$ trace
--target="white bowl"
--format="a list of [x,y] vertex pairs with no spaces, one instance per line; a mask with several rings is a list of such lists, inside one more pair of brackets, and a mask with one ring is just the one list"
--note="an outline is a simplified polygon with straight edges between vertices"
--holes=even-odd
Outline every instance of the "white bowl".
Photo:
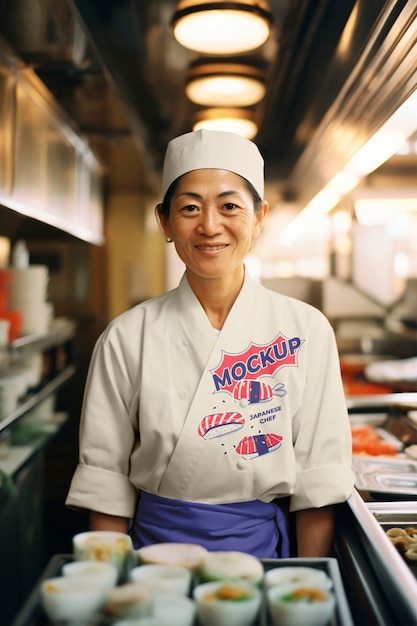
[[185,596],[189,594],[192,578],[191,570],[181,566],[149,564],[135,567],[130,572],[130,580],[134,582],[145,582],[150,585],[155,592],[173,593]]
[[304,566],[283,566],[268,570],[265,574],[265,584],[267,588],[279,585],[297,584],[310,585],[318,585],[327,589],[331,589],[333,585],[331,578],[322,570],[316,568]]
[[118,577],[118,570],[114,564],[90,560],[84,561],[75,561],[64,564],[62,568],[62,576],[78,578],[86,577],[88,584],[95,584],[105,590],[109,589],[116,585]]
[[197,570],[201,565],[208,551],[202,546],[197,544],[179,543],[161,543],[144,546],[136,551],[138,562],[145,564],[178,565],[185,567],[193,571]]
[[[260,589],[255,585],[242,581],[213,581],[215,582],[202,583],[196,586],[193,591],[193,596],[196,602],[196,609],[199,622],[204,626],[249,626],[253,624],[260,610],[262,595]],[[248,595],[246,599],[238,599],[238,595],[242,592]]]
[[80,579],[73,577],[68,577],[62,576],[45,580],[41,585],[40,590],[41,603],[50,620],[54,622],[62,621],[71,622],[77,622],[90,619],[95,613],[101,609],[104,603],[105,591],[100,587],[94,584],[87,584],[84,578]]
[[[329,621],[335,609],[335,597],[332,591],[316,586],[312,586],[296,584],[281,585],[274,587],[270,587],[267,591],[267,603],[272,622],[276,626],[325,626]],[[311,597],[316,595],[316,601],[311,601],[300,599],[296,600],[297,592],[299,596],[302,595]],[[307,590],[310,590],[311,594],[306,594]],[[317,598],[321,595],[321,599]]]
[[87,531],[73,536],[73,553],[75,560],[83,561],[88,560],[94,560],[113,564],[117,568],[119,576],[119,581],[125,576],[126,570],[130,568],[133,556],[133,548],[132,541],[129,535],[120,532],[104,531]]
[[193,626],[196,613],[196,605],[195,601],[188,597],[170,593],[155,593],[153,597],[153,602],[152,615],[157,621],[165,626]]
[[108,590],[105,597],[104,607],[107,614],[114,619],[135,619],[152,616],[152,591],[150,587],[145,584],[139,583],[126,583]]
[[207,582],[217,580],[241,580],[258,585],[262,582],[264,574],[264,570],[262,562],[256,557],[250,554],[236,551],[214,551],[207,554],[199,570],[199,574],[201,581]]

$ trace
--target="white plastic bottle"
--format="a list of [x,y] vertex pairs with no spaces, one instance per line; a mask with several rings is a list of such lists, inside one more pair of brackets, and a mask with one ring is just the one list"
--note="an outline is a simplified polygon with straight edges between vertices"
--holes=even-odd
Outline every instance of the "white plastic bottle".
[[26,269],[29,265],[29,252],[27,248],[25,240],[17,240],[13,247],[12,252],[11,258],[12,262],[12,268],[19,268]]

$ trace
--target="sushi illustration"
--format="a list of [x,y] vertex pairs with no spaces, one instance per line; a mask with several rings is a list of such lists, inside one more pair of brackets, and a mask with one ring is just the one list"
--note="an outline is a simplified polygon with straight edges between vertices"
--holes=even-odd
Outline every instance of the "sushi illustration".
[[260,403],[271,400],[275,396],[283,397],[287,394],[284,383],[278,384],[273,388],[264,382],[255,380],[245,379],[236,383],[233,389],[233,398],[237,401],[246,400],[248,404]]
[[211,414],[204,417],[200,423],[198,429],[198,434],[203,438],[207,440],[231,434],[243,428],[245,421],[244,417],[239,412],[223,412],[221,413]]
[[261,434],[243,437],[240,441],[236,448],[236,452],[243,458],[249,460],[277,450],[281,446],[282,440],[282,436],[274,433],[270,433],[268,434]]

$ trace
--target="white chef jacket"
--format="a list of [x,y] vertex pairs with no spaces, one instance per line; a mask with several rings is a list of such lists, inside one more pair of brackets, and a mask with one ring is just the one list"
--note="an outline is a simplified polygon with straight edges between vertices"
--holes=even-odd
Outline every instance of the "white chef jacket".
[[244,284],[220,332],[214,329],[184,275],[177,289],[138,305],[114,319],[98,340],[94,350],[87,379],[80,426],[80,456],[66,501],[69,507],[134,518],[139,490],[164,497],[208,504],[217,504],[258,500],[267,502],[290,495],[290,511],[326,506],[346,500],[355,484],[351,466],[351,433],[341,378],[338,353],[332,328],[323,313],[308,304],[267,289],[254,281],[246,273]]

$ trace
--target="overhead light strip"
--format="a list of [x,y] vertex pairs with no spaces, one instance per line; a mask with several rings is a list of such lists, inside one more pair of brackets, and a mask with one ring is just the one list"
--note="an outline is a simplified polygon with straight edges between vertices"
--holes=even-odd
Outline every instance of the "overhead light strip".
[[303,209],[281,234],[280,241],[283,245],[290,245],[296,241],[300,235],[307,231],[311,220],[328,213],[338,204],[342,197],[354,189],[363,178],[375,170],[401,149],[408,139],[417,129],[417,90],[409,97],[387,121],[362,147],[349,161],[343,170],[333,177],[325,186]]

